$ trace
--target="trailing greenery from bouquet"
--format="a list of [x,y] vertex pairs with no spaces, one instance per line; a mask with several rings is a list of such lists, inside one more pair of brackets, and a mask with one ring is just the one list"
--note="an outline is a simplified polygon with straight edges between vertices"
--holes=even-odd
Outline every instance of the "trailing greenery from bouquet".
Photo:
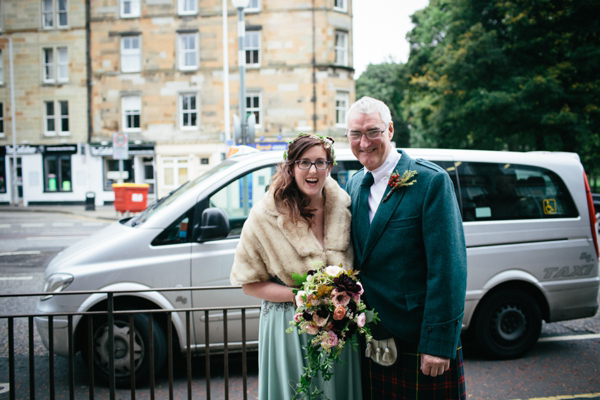
[[[307,398],[312,399],[324,394],[323,388],[315,387],[311,393],[312,379],[320,374],[324,382],[331,380],[333,364],[338,360],[345,345],[350,344],[355,350],[358,345],[355,333],[363,335],[368,343],[372,338],[367,321],[366,306],[361,296],[364,292],[363,288],[357,277],[358,271],[344,269],[342,265],[325,267],[321,261],[312,265],[315,269],[305,274],[293,274],[296,288],[294,289],[296,309],[294,318],[286,332],[291,334],[296,329],[299,334],[307,333],[314,336],[305,347],[307,354],[307,366],[303,368],[303,373],[295,388],[295,399]],[[378,318],[375,313],[371,322],[377,322]]]

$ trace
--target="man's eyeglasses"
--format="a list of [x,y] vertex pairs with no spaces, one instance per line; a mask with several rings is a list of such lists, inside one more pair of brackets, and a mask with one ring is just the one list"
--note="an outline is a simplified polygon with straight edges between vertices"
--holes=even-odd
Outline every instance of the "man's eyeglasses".
[[367,138],[369,140],[376,140],[380,138],[385,131],[387,131],[387,128],[383,130],[370,130],[364,133],[357,131],[351,131],[346,133],[346,137],[351,141],[352,141],[356,142],[361,140],[363,133]]
[[317,170],[324,170],[328,169],[329,161],[323,160],[318,160],[314,162],[312,162],[308,160],[297,160],[295,162],[300,170],[308,170],[314,165]]

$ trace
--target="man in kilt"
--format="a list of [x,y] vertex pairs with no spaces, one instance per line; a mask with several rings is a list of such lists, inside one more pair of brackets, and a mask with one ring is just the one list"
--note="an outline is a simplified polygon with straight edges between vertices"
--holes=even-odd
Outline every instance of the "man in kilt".
[[391,143],[394,131],[389,108],[380,100],[364,97],[351,106],[347,114],[347,137],[354,154],[364,167],[349,180],[346,189],[352,198],[352,233],[355,255],[355,268],[359,270],[367,304],[376,311],[381,321],[371,327],[375,341],[364,345],[365,355],[362,361],[363,399],[464,399],[466,395],[460,336],[466,291],[467,262],[465,241],[461,217],[452,182],[448,174],[436,164],[420,159],[413,159],[404,151],[394,149]]

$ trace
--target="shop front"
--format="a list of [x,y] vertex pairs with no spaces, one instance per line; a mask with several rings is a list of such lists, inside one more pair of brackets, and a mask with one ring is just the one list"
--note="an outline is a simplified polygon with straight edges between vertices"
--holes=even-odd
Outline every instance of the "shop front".
[[92,143],[90,146],[90,151],[96,183],[95,187],[96,197],[96,205],[112,204],[115,198],[112,185],[116,183],[144,183],[149,185],[148,196],[148,202],[150,203],[155,200],[155,157],[154,144],[137,144],[129,143],[128,153],[130,158],[123,160],[122,172],[119,166],[119,161],[113,158],[113,148],[111,144],[97,144]]

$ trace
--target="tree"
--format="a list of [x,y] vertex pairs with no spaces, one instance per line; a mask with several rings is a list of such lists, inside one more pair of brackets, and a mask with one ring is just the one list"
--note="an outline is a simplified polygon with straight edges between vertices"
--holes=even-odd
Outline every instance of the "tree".
[[600,3],[595,0],[431,0],[429,6],[413,15],[414,28],[409,35],[411,54],[406,67],[409,78],[409,89],[403,101],[404,116],[414,129],[413,136],[420,144],[449,147],[490,149],[571,151],[579,153],[588,172],[600,173],[600,74],[600,22],[596,17],[600,11]]
[[370,96],[382,101],[387,104],[390,109],[395,130],[393,139],[398,147],[407,147],[410,141],[409,130],[407,124],[403,118],[401,105],[404,94],[404,90],[408,83],[404,65],[390,61],[379,64],[369,64],[367,68],[356,81],[356,98],[359,99],[364,96]]

